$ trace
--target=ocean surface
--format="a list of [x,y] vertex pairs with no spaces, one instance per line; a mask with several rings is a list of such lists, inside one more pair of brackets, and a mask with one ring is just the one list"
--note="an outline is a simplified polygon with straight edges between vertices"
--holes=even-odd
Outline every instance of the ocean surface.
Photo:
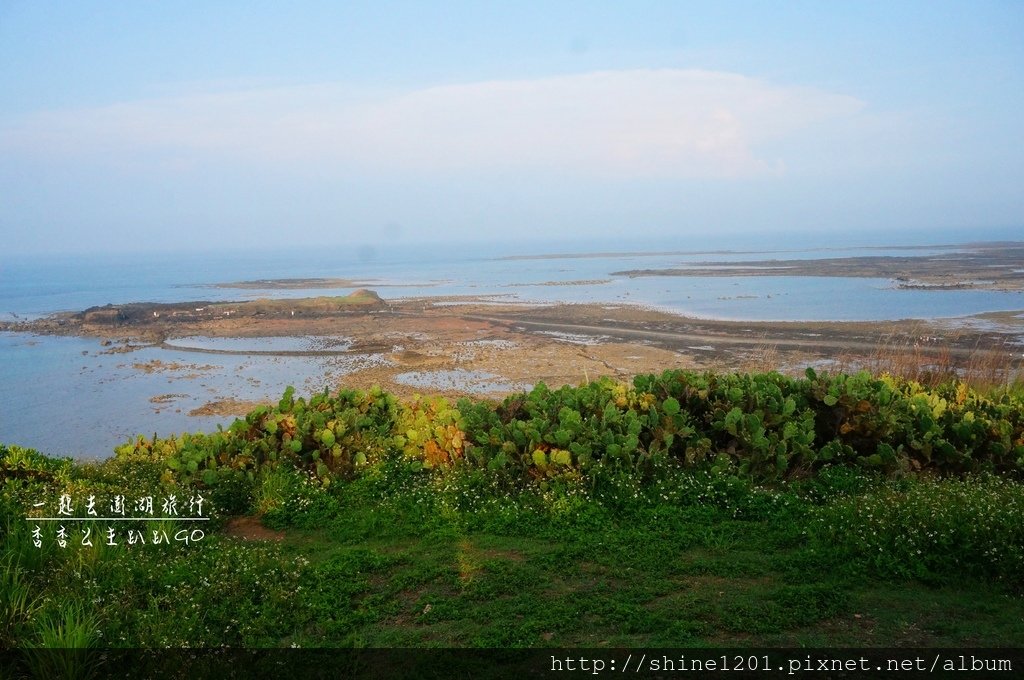
[[[971,241],[1016,239],[1017,233],[972,233],[968,235],[919,234],[899,237],[876,234],[843,241],[830,236],[810,236],[632,241],[522,243],[498,245],[401,245],[305,250],[72,256],[0,256],[0,319],[27,319],[111,303],[239,300],[345,294],[353,289],[273,289],[217,287],[218,283],[289,278],[342,278],[374,290],[386,299],[426,296],[488,296],[497,301],[630,303],[705,318],[759,320],[891,320],[907,318],[957,318],[982,312],[1024,309],[1024,294],[1017,292],[900,290],[889,279],[786,277],[630,277],[610,275],[618,270],[666,268],[689,262],[927,254],[920,246]],[[233,339],[184,338],[177,341],[180,348],[148,348],[129,353],[111,353],[98,340],[0,332],[0,388],[7,397],[0,413],[0,442],[29,446],[51,454],[97,459],[111,455],[113,446],[134,436],[208,430],[231,423],[232,417],[188,416],[189,411],[226,394],[245,400],[278,398],[288,384],[307,394],[335,384],[343,376],[383,357],[354,358],[341,353],[315,357],[273,354],[288,349],[324,349],[324,342],[343,351],[349,338]],[[210,347],[252,352],[247,354],[196,354],[187,347]]]

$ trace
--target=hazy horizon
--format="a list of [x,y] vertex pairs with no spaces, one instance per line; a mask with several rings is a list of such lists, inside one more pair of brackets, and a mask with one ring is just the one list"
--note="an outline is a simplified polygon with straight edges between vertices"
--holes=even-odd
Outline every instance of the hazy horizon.
[[643,245],[697,238],[763,238],[776,232],[857,241],[859,233],[916,242],[933,233],[939,242],[973,240],[972,232],[1024,234],[1024,41],[1024,3],[905,2],[895,6],[840,3],[767,6],[751,3],[535,3],[484,7],[477,3],[302,4],[301,9],[196,3],[171,7],[39,2],[0,5],[0,232],[8,254],[387,246],[391,244],[585,242],[630,238]]

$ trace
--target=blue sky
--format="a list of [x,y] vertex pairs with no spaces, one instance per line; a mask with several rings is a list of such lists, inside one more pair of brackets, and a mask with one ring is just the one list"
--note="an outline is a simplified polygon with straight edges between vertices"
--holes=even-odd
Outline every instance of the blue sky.
[[322,3],[56,3],[0,1],[0,229],[9,252],[73,252],[428,241],[591,240],[631,233],[649,244],[709,234],[903,232],[1024,229],[1024,2],[766,2]]

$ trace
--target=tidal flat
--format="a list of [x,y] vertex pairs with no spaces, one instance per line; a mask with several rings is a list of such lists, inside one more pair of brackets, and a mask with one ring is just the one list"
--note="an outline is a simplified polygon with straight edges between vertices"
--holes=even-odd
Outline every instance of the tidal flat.
[[39,353],[39,343],[75,344],[50,375],[27,379],[79,385],[76,390],[93,393],[95,408],[81,408],[81,428],[45,428],[45,411],[26,401],[14,420],[15,432],[4,435],[11,441],[65,455],[89,458],[108,457],[114,446],[137,434],[209,430],[227,424],[262,403],[274,403],[288,384],[306,393],[345,387],[367,389],[376,385],[405,399],[420,393],[498,399],[542,382],[551,387],[582,384],[606,375],[627,382],[637,375],[677,368],[801,372],[808,366],[826,370],[886,369],[888,365],[912,366],[923,375],[987,371],[992,380],[1011,379],[1020,372],[1024,317],[1007,313],[948,320],[880,322],[759,322],[695,319],[631,304],[509,304],[472,296],[383,299],[370,290],[346,297],[212,303],[196,302],[113,305],[22,322],[17,327],[26,356],[22,371],[31,371],[28,353]]
[[[715,249],[655,253],[603,252],[556,255],[483,256],[464,261],[422,258],[370,265],[248,262],[245,267],[217,261],[125,290],[105,284],[92,288],[68,281],[75,294],[43,299],[31,295],[11,298],[8,317],[0,323],[6,387],[22,395],[0,426],[0,439],[63,455],[102,459],[129,436],[215,430],[261,403],[275,403],[289,384],[302,393],[377,385],[405,399],[422,392],[498,400],[532,385],[579,385],[605,375],[621,380],[675,368],[801,372],[805,369],[895,371],[929,381],[938,376],[972,376],[994,382],[1018,378],[1024,341],[1024,243],[991,243],[896,247]],[[54,393],[66,394],[76,426],[53,428],[47,406]]]

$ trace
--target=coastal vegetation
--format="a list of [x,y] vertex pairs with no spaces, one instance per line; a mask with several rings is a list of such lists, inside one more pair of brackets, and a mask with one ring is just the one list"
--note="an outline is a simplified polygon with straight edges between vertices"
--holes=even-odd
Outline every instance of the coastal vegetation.
[[[99,464],[78,463],[14,446],[0,446],[0,607],[0,647],[597,646],[1012,645],[1024,637],[1024,394],[1017,385],[978,389],[954,380],[931,386],[890,375],[722,373],[673,370],[624,383],[605,378],[575,387],[538,386],[500,401],[420,397],[404,401],[376,388],[299,397],[289,388],[274,407],[260,407],[217,432],[135,438]],[[52,518],[59,498],[107,509],[117,498],[166,497],[207,504],[200,537],[186,517],[156,511],[147,522],[129,512],[117,530],[170,536],[170,541],[108,544],[103,516],[66,523],[73,534],[61,547]]]

